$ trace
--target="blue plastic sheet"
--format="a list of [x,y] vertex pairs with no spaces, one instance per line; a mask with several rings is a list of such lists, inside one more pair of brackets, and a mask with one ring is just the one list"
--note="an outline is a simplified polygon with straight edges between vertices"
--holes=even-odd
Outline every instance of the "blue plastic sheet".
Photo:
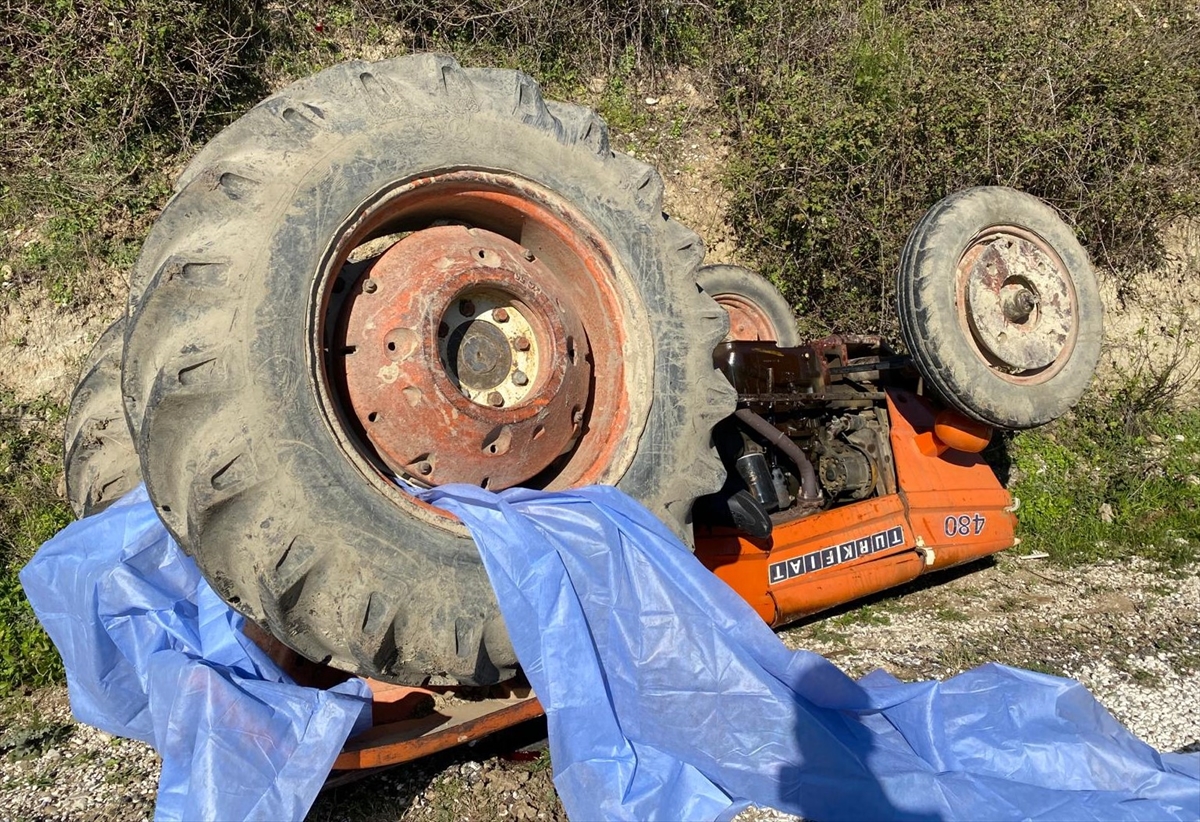
[[477,540],[524,670],[547,711],[556,787],[572,819],[686,820],[730,816],[750,801],[817,820],[1194,820],[1200,817],[1200,754],[1160,754],[1128,733],[1078,682],[990,664],[940,683],[904,684],[879,671],[856,682],[815,653],[789,651],[742,600],[710,573],[648,511],[613,488],[594,488],[552,495],[516,489],[497,495],[459,485],[425,495],[465,520]]
[[[855,682],[818,655],[789,651],[743,602],[712,575],[646,510],[613,488],[549,494],[516,489],[499,495],[455,485],[422,495],[462,517],[475,535],[523,667],[547,710],[556,786],[572,819],[711,819],[731,816],[748,803],[776,807],[811,819],[1086,820],[1197,819],[1200,815],[1200,755],[1159,754],[1122,728],[1077,682],[991,664],[941,683],[904,684],[880,671]],[[108,731],[152,742],[164,757],[157,818],[283,819],[303,817],[344,738],[365,718],[365,687],[355,680],[327,693],[294,686],[239,631],[241,619],[220,602],[163,531],[141,490],[96,517],[75,524],[47,543],[21,575],[32,603],[65,658],[75,715]]]
[[223,603],[164,530],[141,487],[99,514],[73,524],[45,544],[21,573],[21,581],[38,616],[63,657],[75,718],[117,735],[151,743],[163,759],[155,815],[158,820],[301,820],[316,796],[347,736],[370,723],[370,693],[363,680],[351,680],[327,691],[297,686],[240,630],[244,619]]

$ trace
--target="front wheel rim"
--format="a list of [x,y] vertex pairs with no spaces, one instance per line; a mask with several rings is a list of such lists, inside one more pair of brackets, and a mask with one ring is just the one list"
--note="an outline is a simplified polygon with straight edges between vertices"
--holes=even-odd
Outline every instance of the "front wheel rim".
[[[396,476],[425,487],[461,481],[496,490],[519,484],[551,490],[596,483],[615,483],[631,461],[636,440],[626,433],[645,413],[629,386],[648,369],[642,310],[610,244],[575,210],[550,191],[513,175],[460,169],[410,180],[376,195],[343,230],[331,248],[313,299],[312,341],[318,389],[328,422],[350,459],[387,483]],[[362,262],[355,258],[375,243],[389,247]]]

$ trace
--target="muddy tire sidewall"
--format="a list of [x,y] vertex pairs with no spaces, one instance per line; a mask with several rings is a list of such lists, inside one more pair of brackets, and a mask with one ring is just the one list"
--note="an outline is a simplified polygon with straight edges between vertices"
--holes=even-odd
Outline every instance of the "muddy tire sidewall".
[[[1102,308],[1096,276],[1087,255],[1070,228],[1048,205],[1028,194],[1002,187],[978,187],[954,193],[930,208],[909,236],[898,271],[897,305],[903,337],[922,375],[946,402],[972,418],[1000,428],[1023,429],[1042,425],[1062,415],[1079,400],[1091,382],[1099,357],[1103,338]],[[1041,383],[1015,384],[981,359],[960,320],[956,271],[967,246],[995,226],[1015,226],[1029,232],[1055,251],[1067,270],[1074,288],[1076,327],[1073,347],[1068,358],[1051,378]]]

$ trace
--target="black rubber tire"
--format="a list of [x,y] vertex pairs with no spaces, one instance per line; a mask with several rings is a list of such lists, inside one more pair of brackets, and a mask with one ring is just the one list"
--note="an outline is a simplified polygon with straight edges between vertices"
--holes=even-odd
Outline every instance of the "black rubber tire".
[[418,55],[376,63],[345,63],[294,84],[260,104],[215,138],[184,173],[143,249],[134,277],[123,371],[125,406],[148,488],[161,518],[224,598],[302,655],[356,673],[397,682],[491,683],[507,675],[516,661],[477,551],[464,529],[431,523],[404,510],[346,456],[317,396],[307,322],[323,252],[369,198],[397,181],[450,168],[475,168],[521,176],[563,197],[602,233],[637,282],[639,306],[654,336],[654,365],[640,389],[650,405],[641,429],[628,432],[638,449],[617,484],[686,535],[694,498],[721,487],[725,473],[710,439],[713,426],[734,410],[735,393],[712,365],[711,352],[728,327],[725,313],[695,286],[695,272],[705,252],[697,235],[662,214],[662,178],[650,167],[610,151],[605,123],[587,108],[543,102],[538,84],[520,72],[462,68],[449,56]]
[[769,320],[776,333],[775,340],[780,347],[794,347],[802,344],[793,312],[786,299],[770,281],[753,271],[739,266],[727,264],[716,264],[700,267],[697,277],[698,284],[720,304],[722,296],[731,295],[749,301]]
[[[951,406],[973,419],[1004,429],[1025,429],[1048,423],[1065,413],[1080,399],[1090,383],[1100,355],[1103,337],[1103,310],[1096,276],[1086,253],[1068,225],[1047,204],[1028,194],[1004,187],[978,187],[956,192],[939,201],[923,216],[907,240],[898,272],[897,307],[902,335],[920,373],[935,392]],[[1024,230],[1052,249],[1061,260],[1075,293],[1074,345],[1043,382],[1016,383],[983,358],[959,315],[958,264],[970,246],[992,228],[1006,225]]]
[[126,319],[122,317],[112,324],[100,337],[85,360],[77,386],[71,398],[64,434],[64,458],[67,498],[76,516],[80,518],[97,513],[140,483],[138,459],[126,422],[121,399],[121,363]]

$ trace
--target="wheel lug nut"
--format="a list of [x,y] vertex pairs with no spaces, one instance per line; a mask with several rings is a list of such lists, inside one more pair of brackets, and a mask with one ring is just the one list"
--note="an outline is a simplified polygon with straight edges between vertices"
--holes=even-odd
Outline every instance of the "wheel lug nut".
[[459,312],[465,317],[470,317],[474,315],[475,311],[475,304],[470,300],[461,300],[459,304]]
[[496,407],[501,407],[504,403],[504,398],[499,392],[493,391],[488,396],[488,401],[491,406]]
[[524,259],[531,262],[535,259],[534,253],[530,250],[524,248],[523,253]]
[[364,293],[369,294],[376,293],[378,286],[377,282],[370,278],[367,278],[363,283],[362,289]]
[[499,307],[493,310],[493,318],[500,323],[506,323],[509,319],[509,314],[506,309],[502,307]]
[[415,467],[417,472],[423,476],[427,476],[432,473],[433,468],[430,462],[426,461],[419,461]]
[[527,376],[523,371],[517,370],[512,374],[512,382],[518,386],[525,386],[529,381]]
[[529,341],[526,337],[522,336],[515,339],[514,343],[516,350],[524,352],[529,350],[531,346]]

